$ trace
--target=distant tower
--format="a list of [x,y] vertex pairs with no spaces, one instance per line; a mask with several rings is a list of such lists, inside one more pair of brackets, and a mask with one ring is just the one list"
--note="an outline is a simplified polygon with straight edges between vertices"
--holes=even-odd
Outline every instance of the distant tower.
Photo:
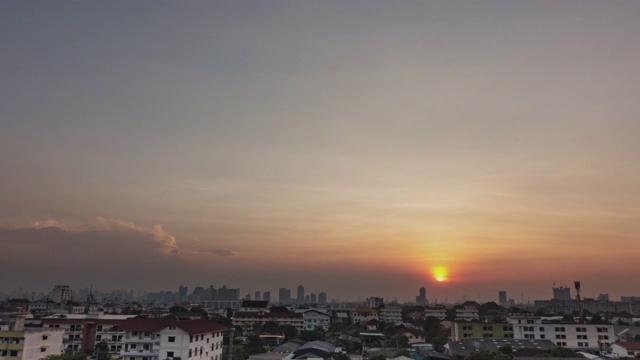
[[321,305],[326,305],[327,303],[327,294],[324,292],[320,292],[318,295],[318,303]]
[[317,295],[315,293],[311,293],[310,296],[310,303],[314,304],[317,303]]
[[301,285],[300,284],[297,288],[297,299],[296,299],[298,304],[303,304],[305,299],[305,290],[303,286]]
[[419,305],[426,305],[427,303],[426,293],[426,289],[423,287],[422,286],[419,290],[419,296],[416,297],[416,304]]
[[270,301],[270,291],[265,291],[264,293],[263,291],[263,295],[262,297],[264,301]]
[[279,303],[282,304],[290,304],[291,300],[291,291],[288,289],[284,288],[280,288],[279,291]]
[[500,305],[504,305],[507,304],[507,295],[506,291],[500,291],[498,292],[499,298],[499,303]]
[[261,295],[260,291],[256,291],[255,293],[254,300],[261,300]]
[[560,300],[571,300],[571,295],[570,288],[561,286],[559,287],[553,287],[553,299]]
[[575,281],[574,284],[576,292],[576,300],[580,301],[581,299],[580,293],[581,285],[580,281]]

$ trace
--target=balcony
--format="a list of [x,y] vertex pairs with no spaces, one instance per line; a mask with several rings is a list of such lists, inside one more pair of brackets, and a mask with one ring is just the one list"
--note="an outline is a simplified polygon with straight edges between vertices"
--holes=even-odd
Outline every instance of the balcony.
[[156,357],[159,355],[159,351],[155,350],[150,350],[134,349],[130,349],[126,351],[121,351],[120,354],[122,356],[129,356],[148,357]]

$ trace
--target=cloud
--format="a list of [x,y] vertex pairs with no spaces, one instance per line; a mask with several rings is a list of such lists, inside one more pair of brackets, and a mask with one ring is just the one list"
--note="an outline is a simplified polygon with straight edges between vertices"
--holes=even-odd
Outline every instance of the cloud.
[[216,255],[222,257],[228,257],[237,256],[237,252],[233,251],[234,250],[220,249],[209,249],[207,250],[198,250],[195,252],[204,253],[208,253]]
[[131,232],[150,235],[152,240],[161,245],[161,251],[168,255],[178,255],[178,248],[176,238],[165,231],[164,231],[161,225],[157,224],[150,228],[141,227],[131,222],[124,221],[119,219],[112,219],[100,217],[97,220],[98,225],[104,229],[119,232]]
[[108,281],[105,286],[131,287],[156,286],[168,283],[177,283],[182,278],[193,275],[194,269],[180,256],[176,238],[167,232],[159,225],[148,227],[117,219],[98,218],[93,222],[78,228],[63,228],[59,226],[45,226],[45,222],[37,222],[34,227],[14,228],[0,227],[0,273],[13,274],[0,280],[0,288],[18,284],[41,287],[50,283],[100,284],[103,279]]
[[59,225],[59,222],[55,220],[51,219],[47,219],[43,220],[36,221],[33,223],[33,227],[36,228],[40,228],[55,227]]

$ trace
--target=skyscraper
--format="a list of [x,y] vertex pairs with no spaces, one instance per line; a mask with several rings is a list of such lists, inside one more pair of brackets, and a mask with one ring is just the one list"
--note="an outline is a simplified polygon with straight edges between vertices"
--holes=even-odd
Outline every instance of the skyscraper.
[[317,295],[315,293],[311,293],[310,296],[310,303],[314,304],[317,303]]
[[266,291],[264,292],[263,293],[263,297],[262,295],[263,301],[270,301],[270,291]]
[[506,291],[500,291],[498,292],[499,298],[499,303],[500,305],[504,305],[507,304],[507,296]]
[[288,289],[284,288],[280,288],[279,291],[279,303],[282,304],[290,304],[291,302],[291,291]]
[[318,303],[321,305],[326,305],[327,303],[327,294],[324,292],[320,292],[318,296]]
[[256,291],[255,293],[254,300],[261,300],[261,295],[260,291]]
[[416,296],[416,304],[419,305],[426,305],[427,303],[426,293],[426,289],[423,287],[422,286],[419,290],[419,296]]
[[300,284],[297,288],[297,299],[296,299],[298,304],[303,304],[305,299],[305,290],[303,286],[301,285]]
[[178,293],[180,297],[186,297],[188,294],[188,288],[185,286],[180,284]]

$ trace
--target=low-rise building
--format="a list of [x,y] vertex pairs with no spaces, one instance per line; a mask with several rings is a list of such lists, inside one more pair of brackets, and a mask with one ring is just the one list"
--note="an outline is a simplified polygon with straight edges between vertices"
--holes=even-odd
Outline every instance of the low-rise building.
[[39,360],[51,355],[57,355],[62,354],[64,330],[35,327],[25,327],[25,321],[26,315],[22,313],[6,313],[0,315],[0,360]]
[[254,325],[262,325],[266,322],[273,321],[281,325],[292,325],[299,331],[304,331],[304,321],[302,313],[289,312],[277,313],[242,312],[240,311],[236,311],[232,318],[233,325],[242,327],[244,331],[251,332]]
[[375,309],[367,307],[360,307],[351,311],[351,318],[352,324],[358,324],[370,321],[370,320],[374,319],[378,320],[378,313]]
[[136,317],[128,319],[122,323],[121,328],[125,333],[124,346],[120,353],[121,360],[160,360],[178,358],[187,360],[195,358],[207,360],[221,360],[223,341],[222,332],[227,329],[221,325],[205,319],[185,320],[180,320],[171,317],[159,318],[152,318]]
[[451,328],[451,334],[452,340],[457,341],[465,339],[480,339],[484,338],[503,339],[510,339],[514,337],[513,325],[508,323],[491,323],[469,322],[453,322]]
[[329,330],[331,323],[331,315],[322,311],[314,309],[311,309],[303,312],[303,329],[306,331],[313,330],[317,328],[321,328],[325,331]]
[[397,326],[398,325],[402,324],[402,307],[395,305],[386,305],[380,309],[379,316],[379,320],[385,322],[391,323]]
[[456,321],[470,321],[479,320],[479,312],[477,307],[475,306],[469,305],[465,305],[460,308],[456,309],[456,313],[455,311],[456,317]]
[[634,357],[640,354],[640,343],[630,342],[619,342],[611,344],[611,352],[614,357]]
[[440,320],[445,320],[447,315],[446,314],[447,308],[443,305],[433,305],[425,307],[424,313],[425,317],[429,317],[430,316],[438,318]]

